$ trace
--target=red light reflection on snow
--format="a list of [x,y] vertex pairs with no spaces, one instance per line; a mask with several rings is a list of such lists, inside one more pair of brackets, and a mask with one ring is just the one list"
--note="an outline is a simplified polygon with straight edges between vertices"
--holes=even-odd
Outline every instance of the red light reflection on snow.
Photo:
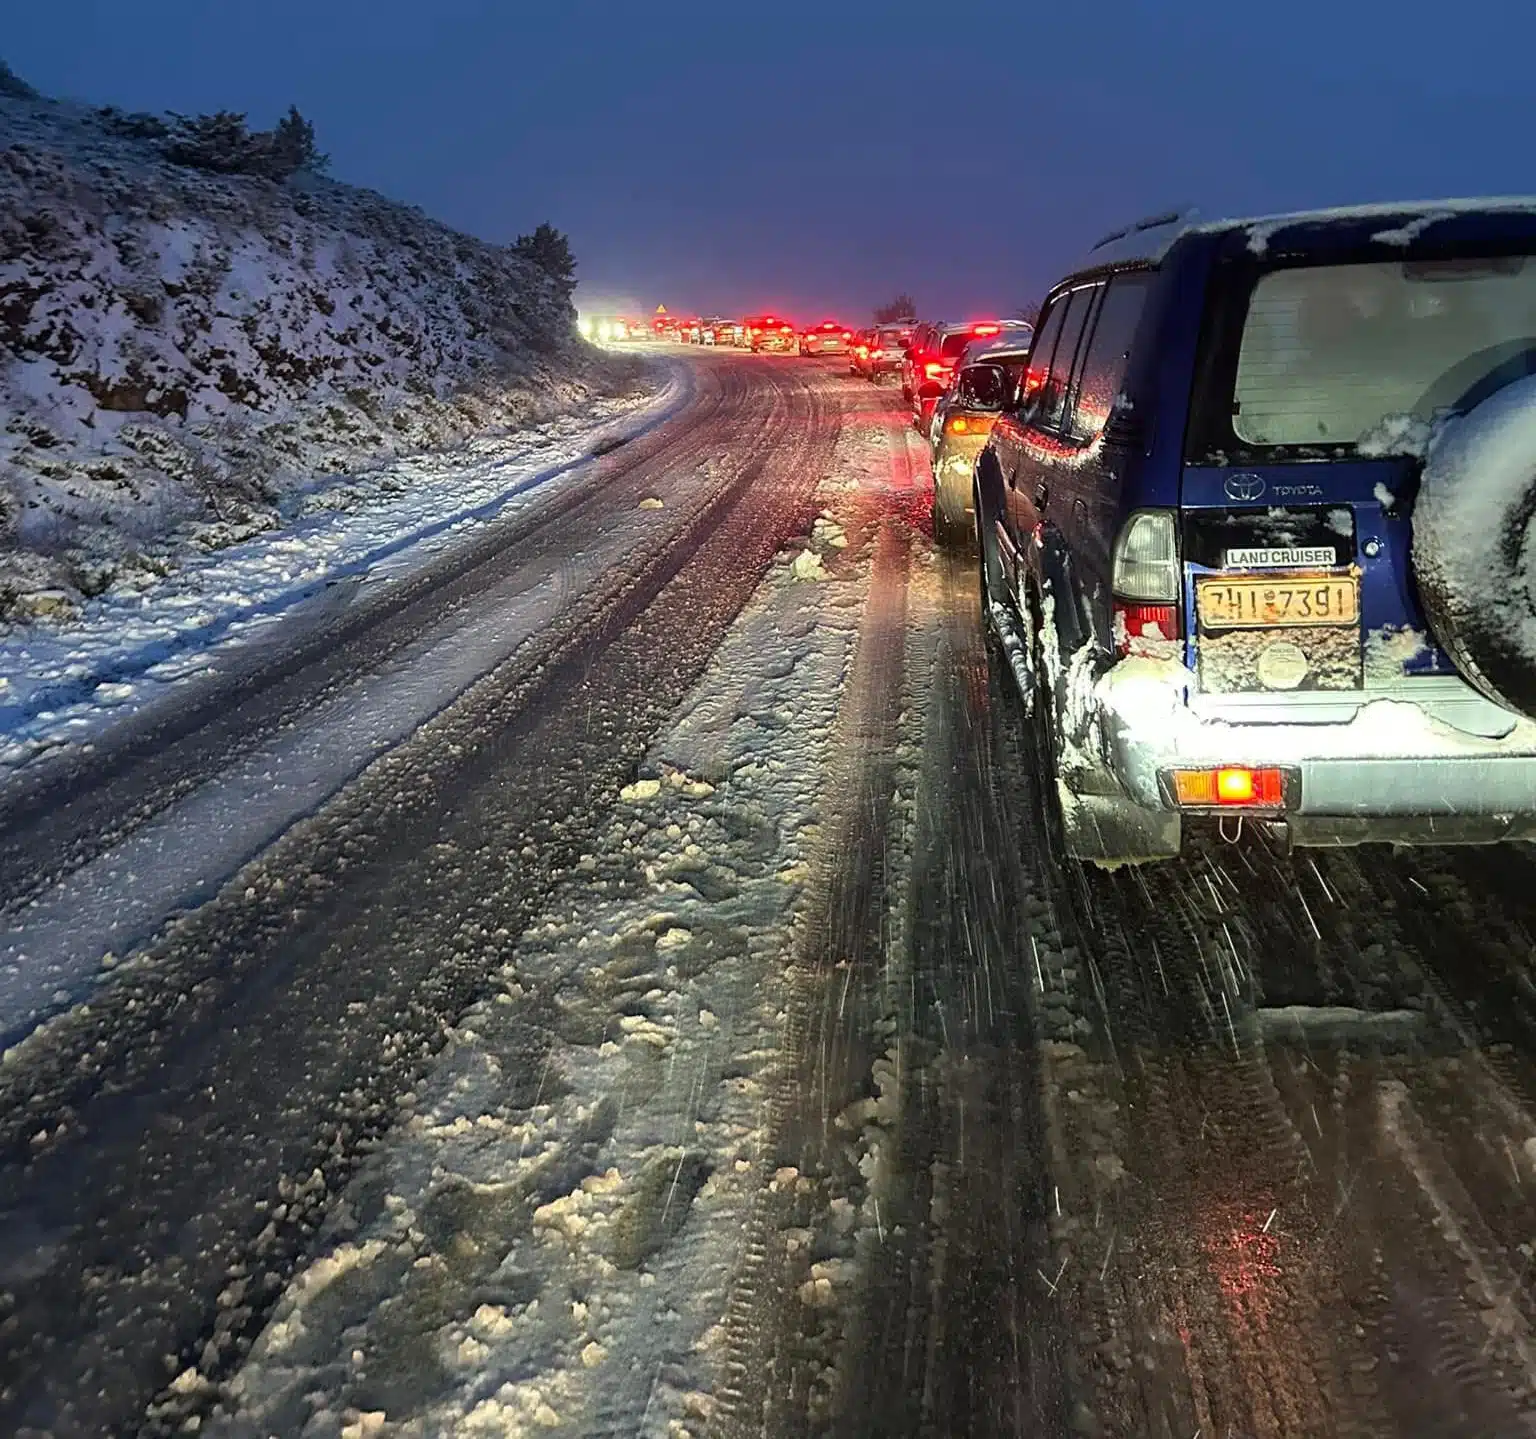
[[1222,1291],[1229,1299],[1240,1302],[1263,1298],[1273,1281],[1281,1277],[1280,1236],[1276,1229],[1277,1212],[1273,1207],[1247,1208],[1223,1206],[1201,1215],[1200,1226],[1202,1243],[1216,1279]]

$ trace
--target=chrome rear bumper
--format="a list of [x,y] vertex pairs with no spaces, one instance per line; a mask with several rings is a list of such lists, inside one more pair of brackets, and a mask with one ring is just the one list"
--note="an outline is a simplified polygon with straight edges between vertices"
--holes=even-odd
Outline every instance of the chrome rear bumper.
[[1331,845],[1383,841],[1407,843],[1470,843],[1536,836],[1536,725],[1492,706],[1456,681],[1424,683],[1422,706],[1407,697],[1412,688],[1386,694],[1355,693],[1328,723],[1315,711],[1303,722],[1276,723],[1285,705],[1252,703],[1241,721],[1204,714],[1196,704],[1169,706],[1151,723],[1132,686],[1121,694],[1112,679],[1094,686],[1098,704],[1088,708],[1084,736],[1096,735],[1104,767],[1139,805],[1168,811],[1168,770],[1236,766],[1289,768],[1299,774],[1286,810],[1266,818],[1287,823],[1291,843]]

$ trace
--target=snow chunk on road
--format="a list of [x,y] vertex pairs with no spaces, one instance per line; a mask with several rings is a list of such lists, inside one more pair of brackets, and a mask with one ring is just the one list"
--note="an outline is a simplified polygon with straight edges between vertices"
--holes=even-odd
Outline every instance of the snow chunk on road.
[[810,550],[802,550],[791,563],[791,573],[796,580],[805,581],[817,581],[829,579],[829,575],[823,566],[821,556]]

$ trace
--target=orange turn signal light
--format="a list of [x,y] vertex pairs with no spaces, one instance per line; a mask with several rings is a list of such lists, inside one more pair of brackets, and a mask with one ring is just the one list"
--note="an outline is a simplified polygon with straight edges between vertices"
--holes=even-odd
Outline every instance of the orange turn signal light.
[[977,416],[955,415],[947,419],[945,429],[952,434],[964,434],[984,436],[991,430],[995,417],[987,415]]
[[1223,767],[1218,769],[1174,770],[1172,775],[1175,798],[1180,806],[1205,808],[1224,807],[1281,807],[1284,802],[1284,771],[1273,768]]

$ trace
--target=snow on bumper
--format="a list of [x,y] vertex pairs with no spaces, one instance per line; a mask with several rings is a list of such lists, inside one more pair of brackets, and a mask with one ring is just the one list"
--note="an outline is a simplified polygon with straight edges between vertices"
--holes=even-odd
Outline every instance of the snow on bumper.
[[1162,777],[1171,769],[1227,766],[1280,767],[1298,772],[1301,784],[1288,812],[1298,817],[1487,819],[1536,818],[1536,724],[1520,720],[1504,738],[1486,738],[1461,731],[1437,719],[1411,701],[1386,697],[1367,701],[1346,721],[1331,723],[1238,723],[1196,715],[1184,701],[1190,675],[1180,662],[1131,657],[1093,679],[1079,678],[1068,704],[1081,723],[1073,726],[1138,802],[1152,809],[1172,809]]

